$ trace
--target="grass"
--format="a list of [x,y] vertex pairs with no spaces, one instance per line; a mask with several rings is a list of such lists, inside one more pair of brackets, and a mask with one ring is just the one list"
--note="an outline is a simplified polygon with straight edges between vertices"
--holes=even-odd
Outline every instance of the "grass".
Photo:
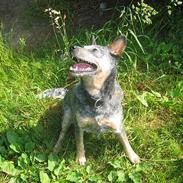
[[[52,148],[58,137],[62,114],[62,103],[55,100],[39,100],[35,98],[36,94],[45,89],[55,87],[64,87],[72,84],[74,81],[67,80],[69,66],[71,61],[67,55],[61,59],[53,55],[53,50],[49,52],[44,48],[40,49],[39,52],[27,53],[21,49],[17,52],[13,51],[5,42],[0,35],[0,99],[0,182],[25,182],[44,183],[53,182],[57,183],[66,182],[132,182],[136,183],[143,182],[173,182],[177,183],[182,182],[182,144],[183,122],[182,113],[183,89],[180,45],[183,43],[176,34],[180,30],[177,22],[177,29],[172,38],[172,32],[174,28],[167,33],[167,40],[162,40],[157,37],[155,39],[149,32],[148,39],[144,39],[136,33],[132,35],[128,34],[129,43],[123,59],[120,59],[118,66],[118,80],[125,93],[125,97],[123,104],[125,111],[125,119],[124,121],[129,138],[133,147],[142,159],[142,163],[138,165],[133,165],[129,162],[116,138],[113,134],[106,134],[97,136],[93,134],[85,134],[85,141],[87,163],[85,167],[81,167],[75,163],[75,143],[72,127],[65,139],[64,147],[58,156],[52,154]],[[111,28],[112,22],[99,31],[88,32],[90,30],[81,31],[71,39],[69,44],[76,42],[83,44],[89,44],[89,38],[93,34],[98,35],[98,43],[105,44],[114,37],[106,37],[114,30]],[[120,27],[118,27],[114,36],[119,34]],[[143,55],[141,45],[145,51]],[[150,44],[147,44],[150,39]]]

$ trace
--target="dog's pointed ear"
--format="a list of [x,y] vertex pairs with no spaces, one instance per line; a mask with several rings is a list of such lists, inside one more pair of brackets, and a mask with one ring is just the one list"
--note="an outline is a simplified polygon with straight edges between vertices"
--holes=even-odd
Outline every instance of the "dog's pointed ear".
[[121,36],[121,37],[113,41],[113,43],[108,46],[112,55],[117,56],[121,55],[125,49],[126,48],[127,40],[125,36]]
[[93,34],[92,39],[92,45],[97,45],[95,36]]

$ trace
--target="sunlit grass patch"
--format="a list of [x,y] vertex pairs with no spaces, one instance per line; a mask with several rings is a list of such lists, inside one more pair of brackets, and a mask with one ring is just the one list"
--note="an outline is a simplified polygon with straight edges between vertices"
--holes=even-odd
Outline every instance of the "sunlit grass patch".
[[[53,182],[57,183],[64,182],[133,182],[137,183],[142,182],[181,182],[182,174],[181,170],[182,160],[182,141],[183,123],[182,112],[183,88],[181,62],[179,63],[180,54],[179,49],[175,49],[172,42],[168,47],[165,43],[158,44],[160,41],[150,36],[152,35],[144,36],[140,35],[134,30],[129,33],[125,26],[125,32],[128,37],[128,46],[125,54],[118,60],[118,80],[125,94],[123,102],[124,112],[124,124],[132,146],[142,159],[142,163],[138,165],[132,165],[126,156],[123,149],[117,140],[114,134],[105,134],[101,135],[85,134],[85,142],[87,163],[84,168],[75,163],[75,150],[74,129],[70,128],[64,142],[64,146],[58,156],[51,154],[54,145],[59,134],[63,112],[62,103],[55,100],[38,100],[35,95],[45,89],[56,87],[65,87],[73,84],[74,81],[68,80],[68,69],[71,61],[69,55],[63,55],[53,54],[55,50],[50,52],[41,48],[30,54],[20,50],[16,52],[7,45],[2,37],[0,37],[0,147],[0,181],[4,183],[7,182],[43,182],[41,183]],[[114,22],[110,21],[99,30],[78,30],[77,34],[69,38],[68,46],[72,43],[81,45],[90,44],[91,36],[95,35],[99,44],[106,45],[117,35],[120,35],[123,21],[117,29],[113,30]],[[147,44],[150,39],[154,40]],[[171,62],[167,61],[171,58]]]

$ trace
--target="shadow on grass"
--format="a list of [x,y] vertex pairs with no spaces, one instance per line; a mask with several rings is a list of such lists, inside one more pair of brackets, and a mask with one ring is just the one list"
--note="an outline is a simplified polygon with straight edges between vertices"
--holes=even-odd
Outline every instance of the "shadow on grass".
[[172,180],[176,178],[177,183],[178,182],[182,182],[183,178],[183,171],[182,173],[183,167],[183,159],[179,159],[181,160],[178,160],[172,163],[171,168],[172,166],[170,173],[168,177],[168,180]]
[[[30,127],[25,124],[22,125],[16,129],[9,129],[5,131],[0,134],[0,153],[4,158],[8,160],[13,160],[15,163],[17,158],[23,153],[36,155],[46,156],[52,153],[53,148],[55,144],[58,139],[60,133],[63,114],[63,102],[56,102],[51,104],[48,108],[43,114],[38,121],[34,127]],[[101,135],[88,133],[84,133],[84,141],[86,153],[87,158],[91,158],[97,160],[104,156],[106,149],[112,150],[118,142],[116,138],[114,144],[114,138],[109,135],[106,139],[105,135]],[[60,159],[64,158],[66,160],[75,160],[76,149],[75,144],[74,126],[72,124],[65,137],[60,151],[58,155]],[[122,152],[122,147],[121,149],[119,152]]]
[[[118,141],[114,134],[110,134],[102,135],[97,134],[85,133],[84,141],[87,159],[91,159],[97,162],[110,161],[111,161],[111,157],[115,158],[116,155],[123,154],[124,150],[120,143]],[[50,150],[52,150],[53,146],[56,142],[58,138],[60,132],[61,126],[61,121],[63,114],[63,110],[62,103],[57,103],[54,105],[50,106],[48,110],[46,110],[40,120],[40,124],[43,125],[45,138],[49,139],[53,142]],[[71,126],[64,140],[63,146],[62,149],[59,154],[59,158],[65,158],[66,160],[69,159],[75,160],[75,156],[76,152],[75,143],[74,128],[75,127]],[[169,169],[169,174],[167,178],[171,180],[175,179],[179,180],[182,176],[182,163],[183,163],[182,159],[177,159],[177,161],[175,161],[169,164],[170,168]],[[180,125],[180,123],[176,123],[176,125]],[[177,136],[176,139],[178,138]]]
[[[44,129],[44,135],[46,139],[51,139],[52,143],[53,142],[51,146],[53,147],[58,139],[60,133],[63,114],[64,114],[63,110],[63,106],[62,103],[56,103],[48,108],[40,119],[39,125],[43,125]],[[99,159],[104,155],[106,148],[112,149],[116,144],[117,143],[117,139],[115,139],[115,144],[113,138],[107,138],[103,135],[87,133],[85,133],[84,136],[84,141],[86,153],[87,158],[88,157],[92,157],[92,158],[97,160],[99,157]],[[75,142],[74,127],[75,126],[71,125],[64,139],[64,141],[61,149],[58,155],[67,159],[67,156],[70,156],[70,154],[75,155],[76,153]],[[74,159],[75,161],[75,157],[74,155]]]
[[[45,112],[40,119],[40,120],[39,124],[43,125],[44,129],[44,134],[45,138],[51,139],[54,143],[52,147],[52,149],[54,145],[58,139],[60,132],[61,128],[62,118],[64,113],[63,110],[63,104],[58,102],[50,106]],[[109,135],[110,138],[106,138],[105,135],[94,134],[90,133],[85,133],[84,136],[84,141],[86,153],[86,156],[91,156],[95,159],[102,157],[106,149],[106,145],[109,149],[116,145],[116,143],[119,143],[118,140],[113,138],[113,136]],[[59,154],[59,155],[63,155],[67,157],[67,154],[71,154],[69,153],[71,152],[75,154],[76,152],[75,143],[74,127],[75,126],[71,125],[64,139],[63,145]],[[119,151],[122,151],[122,147],[121,150]],[[115,139],[115,144],[114,142]]]
[[[61,124],[63,113],[63,102],[55,102],[54,104],[50,105],[40,118],[36,126],[31,128],[29,127],[23,126],[16,130],[10,129],[0,134],[0,155],[5,159],[9,161],[13,161],[15,165],[20,164],[20,158],[23,153],[27,154],[30,159],[32,155],[35,160],[34,162],[38,170],[40,166],[47,166],[48,157],[52,151],[53,147],[57,141],[61,128]],[[86,156],[89,160],[88,162],[93,164],[92,161],[98,164],[103,163],[107,165],[107,162],[112,161],[115,157],[120,155],[124,152],[120,144],[113,134],[111,136],[110,134],[97,136],[97,134],[92,134],[86,133],[84,138],[85,144]],[[59,161],[66,160],[69,164],[75,161],[75,157],[76,151],[75,144],[74,129],[72,125],[67,133],[61,150],[58,156]],[[167,179],[172,180],[176,179],[177,180],[181,179],[182,173],[181,169],[182,165],[182,160],[177,160],[177,161],[170,163],[168,169],[169,173]],[[108,166],[104,166],[105,169]]]

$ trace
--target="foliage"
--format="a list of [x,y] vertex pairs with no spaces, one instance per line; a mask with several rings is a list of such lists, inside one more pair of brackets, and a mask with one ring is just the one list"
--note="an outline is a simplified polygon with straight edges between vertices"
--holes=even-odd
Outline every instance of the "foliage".
[[157,14],[159,13],[152,7],[145,3],[144,4],[144,0],[141,0],[141,2],[137,2],[137,3],[136,7],[133,3],[132,6],[132,10],[133,10],[135,15],[134,16],[135,21],[136,19],[140,19],[143,23],[148,24],[152,24],[152,19],[151,21],[152,16],[156,15]]
[[[55,36],[59,49],[58,51],[63,50],[63,53],[61,54],[65,54],[67,57],[69,50],[69,44],[66,28],[66,14],[62,15],[60,11],[57,11],[53,9],[49,8],[44,10],[46,11],[44,12],[48,12],[49,16],[51,20],[51,24],[52,24]],[[57,32],[59,33],[61,38],[62,38],[63,47],[61,47],[59,40],[57,36]]]
[[[53,34],[58,37],[57,42],[60,46],[55,49],[63,49],[61,58],[53,55],[53,51],[41,48],[38,53],[26,53],[24,40],[20,39],[20,49],[16,52],[7,45],[2,36],[0,36],[0,96],[1,100],[0,107],[0,182],[25,183],[30,182],[37,183],[86,182],[132,182],[136,183],[145,182],[182,182],[182,153],[181,149],[183,128],[182,107],[183,96],[182,67],[182,57],[181,46],[183,41],[180,37],[181,27],[180,22],[175,19],[181,15],[177,13],[173,21],[174,25],[171,29],[159,32],[154,26],[155,22],[159,27],[160,23],[156,18],[156,11],[142,1],[133,7],[117,7],[119,15],[118,19],[112,19],[104,24],[102,28],[96,30],[90,29],[81,29],[72,37],[67,28],[71,21],[65,11],[48,9],[53,22],[60,32]],[[68,69],[71,61],[68,55],[68,48],[72,43],[89,44],[92,34],[96,36],[99,44],[107,45],[112,39],[122,33],[128,37],[128,45],[125,54],[118,64],[118,80],[125,93],[123,104],[125,111],[125,117],[124,121],[131,143],[142,159],[142,163],[138,165],[131,165],[126,157],[122,148],[113,135],[108,134],[97,137],[93,135],[86,135],[85,140],[88,161],[86,167],[81,167],[74,162],[75,148],[72,128],[67,136],[61,153],[57,156],[52,153],[52,148],[59,134],[62,106],[59,102],[48,100],[38,101],[34,95],[47,88],[71,86],[74,81],[67,81]],[[170,20],[168,26],[172,26]]]
[[183,4],[182,0],[170,0],[169,4],[167,6],[168,14],[171,15],[173,11],[175,11],[177,7],[177,6],[181,6]]

